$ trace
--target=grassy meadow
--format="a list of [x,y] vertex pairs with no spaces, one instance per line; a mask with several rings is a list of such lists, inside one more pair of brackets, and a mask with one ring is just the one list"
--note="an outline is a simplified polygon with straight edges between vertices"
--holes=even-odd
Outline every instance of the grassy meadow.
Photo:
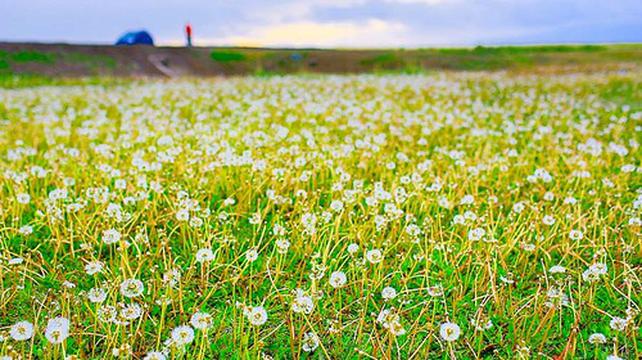
[[[39,78],[11,78],[0,92],[0,359],[642,359],[642,219],[642,132],[641,71],[610,70],[556,73],[468,72],[356,75],[304,75],[166,80],[47,80]],[[238,62],[244,58],[227,54],[211,57]]]

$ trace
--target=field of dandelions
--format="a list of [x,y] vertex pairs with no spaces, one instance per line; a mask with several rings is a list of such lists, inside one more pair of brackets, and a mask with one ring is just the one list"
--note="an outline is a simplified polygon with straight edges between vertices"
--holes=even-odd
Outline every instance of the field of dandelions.
[[520,75],[504,73],[468,73],[397,75],[255,77],[205,80],[144,80],[112,85],[52,86],[0,90],[0,359],[508,359],[640,359],[642,355],[641,317],[642,287],[642,180],[641,155],[642,107],[625,102],[640,89],[640,72]]

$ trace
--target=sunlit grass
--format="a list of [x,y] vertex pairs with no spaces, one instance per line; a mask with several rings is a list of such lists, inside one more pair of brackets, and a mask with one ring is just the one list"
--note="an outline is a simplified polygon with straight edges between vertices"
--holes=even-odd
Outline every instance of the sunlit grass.
[[639,72],[520,76],[495,73],[363,76],[302,76],[173,81],[0,90],[0,219],[0,354],[14,358],[56,359],[71,356],[78,358],[168,359],[323,358],[343,359],[604,358],[610,355],[632,360],[642,357],[639,308],[641,299],[642,241],[640,235],[642,110],[638,103]]

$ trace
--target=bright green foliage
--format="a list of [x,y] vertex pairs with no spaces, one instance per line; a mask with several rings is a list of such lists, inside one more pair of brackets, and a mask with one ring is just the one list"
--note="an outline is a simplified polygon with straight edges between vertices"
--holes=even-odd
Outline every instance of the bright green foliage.
[[215,50],[210,53],[211,59],[218,62],[234,62],[243,61],[247,58],[244,53],[233,51]]

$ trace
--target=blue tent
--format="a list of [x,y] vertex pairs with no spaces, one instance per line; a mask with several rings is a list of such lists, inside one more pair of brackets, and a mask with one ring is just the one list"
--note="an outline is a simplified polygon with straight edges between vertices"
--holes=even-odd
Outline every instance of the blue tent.
[[128,32],[121,36],[116,43],[116,45],[155,45],[151,36],[147,31],[142,30],[140,31],[136,31]]

